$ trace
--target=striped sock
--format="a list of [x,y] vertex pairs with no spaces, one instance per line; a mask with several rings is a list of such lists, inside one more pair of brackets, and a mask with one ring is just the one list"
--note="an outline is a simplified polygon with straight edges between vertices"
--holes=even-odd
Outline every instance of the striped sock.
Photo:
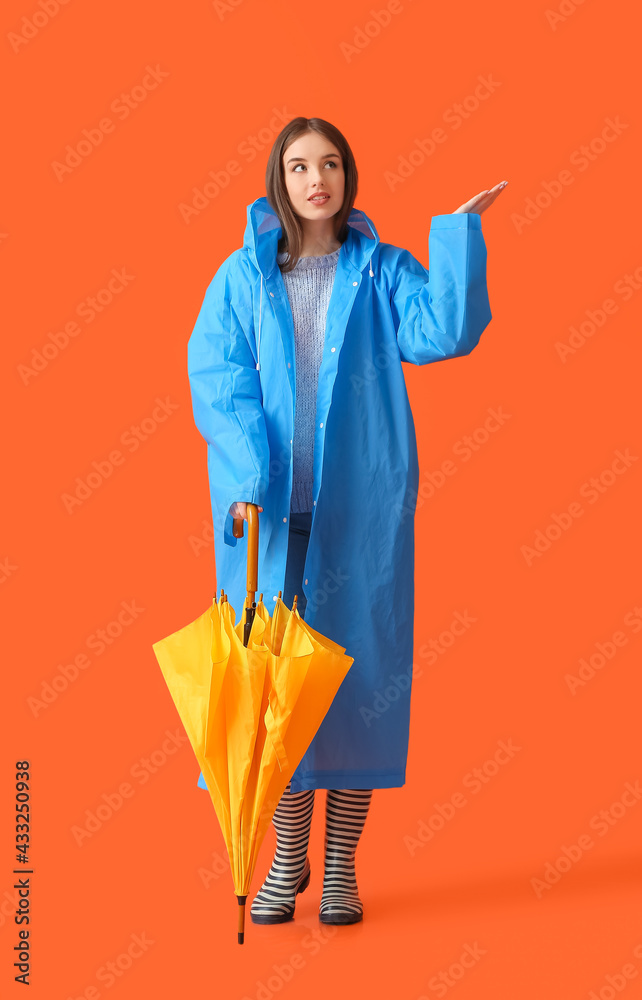
[[294,912],[297,889],[305,872],[309,873],[310,868],[307,853],[314,802],[314,789],[291,794],[289,783],[276,808],[272,821],[276,831],[277,843],[273,863],[263,885],[253,900],[250,911],[251,917],[256,923],[278,923],[290,919]]
[[330,923],[352,923],[362,919],[363,907],[358,893],[355,871],[355,854],[368,812],[372,796],[372,790],[328,790],[326,804],[325,861],[323,891],[319,911],[322,921]]

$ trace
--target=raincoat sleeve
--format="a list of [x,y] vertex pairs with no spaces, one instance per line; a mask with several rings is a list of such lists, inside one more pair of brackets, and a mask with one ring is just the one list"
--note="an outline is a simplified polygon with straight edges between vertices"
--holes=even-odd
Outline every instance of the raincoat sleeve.
[[233,519],[228,510],[234,501],[251,502],[263,506],[268,484],[269,450],[259,373],[256,366],[251,285],[246,267],[239,258],[241,251],[237,251],[224,261],[209,285],[188,344],[188,371],[195,424],[208,444],[208,467],[212,512],[227,544],[236,545],[237,540],[232,533]]
[[433,216],[429,236],[429,271],[406,250],[401,251],[397,264],[394,288],[390,299],[397,332],[397,339],[402,361],[420,365],[469,354],[478,343],[482,333],[492,318],[488,297],[486,278],[486,247],[481,228],[481,218],[479,213],[455,213]]

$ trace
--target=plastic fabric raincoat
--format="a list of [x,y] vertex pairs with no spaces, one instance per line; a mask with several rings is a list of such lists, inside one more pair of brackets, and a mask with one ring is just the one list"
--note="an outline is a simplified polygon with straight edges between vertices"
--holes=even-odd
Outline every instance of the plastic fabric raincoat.
[[[486,280],[486,250],[479,213],[459,213],[433,216],[429,236],[430,273],[409,251],[381,241],[370,218],[354,207],[348,221],[348,235],[341,247],[327,315],[316,407],[312,525],[304,570],[305,622],[344,647],[355,660],[291,782],[291,789],[400,787],[405,783],[412,680],[414,605],[414,522],[419,476],[415,430],[401,362],[421,365],[470,354],[491,319]],[[292,311],[276,257],[282,226],[265,196],[248,205],[244,244],[223,261],[207,289],[188,346],[188,368],[195,424],[207,443],[217,582],[239,615],[246,595],[247,537],[234,539],[229,508],[235,500],[260,504],[258,584],[270,613],[284,585],[289,531],[295,403],[295,344]]]

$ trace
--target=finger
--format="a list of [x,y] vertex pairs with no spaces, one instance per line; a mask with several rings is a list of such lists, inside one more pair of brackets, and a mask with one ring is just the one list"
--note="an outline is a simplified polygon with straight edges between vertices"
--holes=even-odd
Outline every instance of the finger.
[[492,190],[485,196],[483,200],[479,202],[475,210],[479,214],[480,214],[489,208],[497,198],[503,189],[500,185],[496,190]]
[[490,189],[482,191],[458,208],[455,212],[480,212],[489,207],[497,196],[506,185],[507,181],[502,181],[495,185]]
[[488,191],[484,192],[477,196],[484,204],[487,208],[491,204],[508,183],[504,181],[493,186]]
[[453,214],[462,213],[468,213],[476,210],[478,196],[475,198],[470,200],[457,208]]
[[486,196],[479,195],[464,205],[461,210],[471,213],[480,213],[488,203]]

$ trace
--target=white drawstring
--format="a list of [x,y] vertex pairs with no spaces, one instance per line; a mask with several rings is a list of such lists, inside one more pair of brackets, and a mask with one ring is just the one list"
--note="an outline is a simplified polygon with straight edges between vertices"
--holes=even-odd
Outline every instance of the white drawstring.
[[261,271],[261,285],[260,294],[259,317],[258,333],[257,344],[257,358],[256,369],[260,371],[260,364],[259,360],[260,352],[260,344],[261,322],[262,300],[262,293],[263,277]]

